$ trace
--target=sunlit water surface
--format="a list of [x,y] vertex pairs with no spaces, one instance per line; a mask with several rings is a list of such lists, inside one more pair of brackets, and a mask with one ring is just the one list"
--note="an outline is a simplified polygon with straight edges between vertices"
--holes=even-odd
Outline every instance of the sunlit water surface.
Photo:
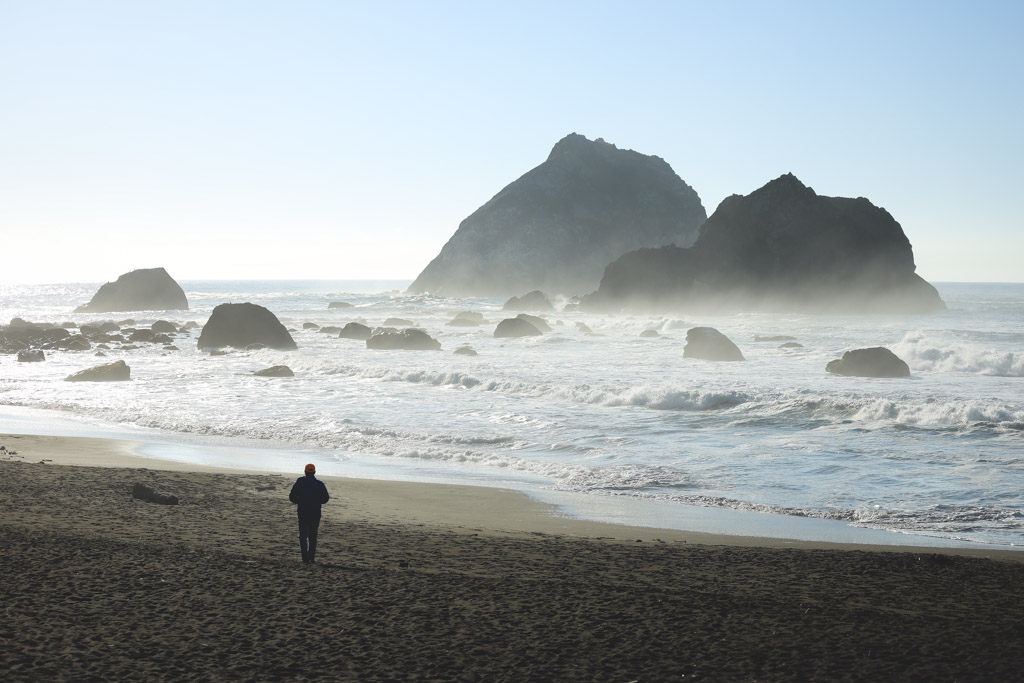
[[[799,518],[935,538],[1024,547],[1024,284],[939,284],[948,311],[922,316],[824,316],[751,314],[712,317],[548,313],[553,332],[527,339],[493,339],[504,299],[461,299],[402,294],[405,282],[182,282],[192,310],[162,314],[73,314],[74,307],[89,300],[98,284],[0,287],[0,319],[84,323],[133,317],[141,327],[161,318],[203,324],[218,303],[250,301],[271,309],[293,332],[299,351],[264,350],[213,356],[195,347],[199,330],[176,338],[177,352],[156,345],[97,358],[94,351],[51,353],[44,363],[17,363],[15,356],[0,356],[0,429],[22,407],[42,410],[87,432],[142,437],[174,448],[152,446],[149,454],[198,462],[212,458],[241,467],[293,470],[301,460],[316,457],[323,473],[509,486],[549,499],[575,500],[585,516],[619,518],[620,502],[645,500],[660,524],[698,509],[738,511],[736,534],[759,519],[797,526]],[[388,317],[408,318],[443,343],[440,352],[370,351],[363,343],[303,328],[303,322],[339,326],[357,318],[378,326]],[[885,345],[911,365],[908,379],[845,378],[827,374],[823,367],[846,350]],[[717,327],[740,346],[746,362],[718,363],[682,358],[687,328],[702,325]],[[64,376],[86,367],[122,357],[132,368],[131,383],[64,383]],[[476,328],[446,326],[458,311],[480,311],[489,322]],[[252,377],[252,372],[279,363],[294,369],[294,379]],[[756,335],[792,335],[803,348],[783,349],[777,342],[755,342]],[[348,301],[354,309],[328,310],[330,301]],[[461,345],[470,345],[478,356],[453,355]],[[658,339],[638,336],[648,328],[660,332]]]

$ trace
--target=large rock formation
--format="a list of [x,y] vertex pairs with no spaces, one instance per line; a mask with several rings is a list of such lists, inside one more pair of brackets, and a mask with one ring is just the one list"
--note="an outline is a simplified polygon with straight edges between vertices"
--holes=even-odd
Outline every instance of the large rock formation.
[[251,303],[227,304],[217,305],[201,332],[197,344],[198,349],[230,346],[243,349],[250,344],[263,344],[270,348],[280,350],[295,350],[297,346],[290,334],[273,313],[264,307]]
[[457,231],[410,287],[408,291],[460,296],[502,296],[540,288],[553,293],[590,292],[596,287],[607,263],[632,249],[670,244],[691,245],[707,214],[697,194],[660,158],[620,149],[600,139],[593,142],[578,134],[569,134],[555,145],[546,161],[506,187],[461,223]]
[[901,226],[888,212],[863,198],[821,197],[789,173],[746,196],[734,195],[724,200],[700,230],[700,237],[690,249],[670,246],[627,253],[607,267],[599,289],[583,301],[584,310],[654,309],[721,310],[790,310],[810,312],[925,312],[945,308],[935,289],[916,274],[912,248]]
[[188,302],[183,290],[173,278],[162,268],[135,270],[122,275],[114,282],[103,284],[89,302],[75,309],[76,312],[110,312],[156,310],[188,310]]

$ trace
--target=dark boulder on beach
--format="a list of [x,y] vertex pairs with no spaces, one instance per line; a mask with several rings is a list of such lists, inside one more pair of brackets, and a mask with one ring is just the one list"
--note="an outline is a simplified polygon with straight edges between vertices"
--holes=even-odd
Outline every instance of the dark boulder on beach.
[[152,324],[150,328],[153,332],[160,333],[177,333],[179,330],[178,326],[169,321],[163,320],[158,320]]
[[652,329],[646,329],[641,331],[638,336],[642,338],[658,338],[662,335],[656,330]]
[[188,310],[188,302],[183,290],[164,268],[134,270],[122,275],[114,282],[103,284],[89,302],[75,309],[76,312],[105,312],[163,310]]
[[868,199],[820,196],[791,174],[785,174],[746,196],[733,195],[725,199],[701,228],[699,238],[691,248],[666,247],[628,252],[608,265],[598,290],[584,298],[583,309],[592,311],[643,310],[691,310],[721,312],[743,310],[796,311],[812,313],[922,313],[945,308],[936,290],[916,274],[912,247],[899,223],[885,209],[874,206]]
[[180,500],[176,496],[159,492],[145,485],[136,483],[132,488],[131,495],[133,499],[142,500],[142,501],[165,505],[178,505]]
[[45,361],[45,355],[43,350],[39,349],[32,350],[18,351],[17,358],[18,362],[40,362]]
[[331,310],[345,309],[352,308],[353,304],[347,302],[341,301],[335,301],[329,303],[328,309]]
[[594,290],[607,263],[631,249],[669,244],[690,245],[707,215],[696,192],[685,183],[663,159],[616,147],[599,138],[595,142],[573,132],[555,144],[546,161],[507,186],[467,218],[409,288],[409,292],[429,292],[451,296],[503,296],[539,288],[550,292],[570,294]]
[[908,365],[891,351],[883,347],[871,347],[873,348],[858,349],[846,352],[841,359],[830,361],[826,366],[826,371],[833,374],[848,376],[871,377],[904,377],[910,375],[910,370]]
[[366,348],[376,350],[441,350],[441,343],[422,330],[414,328],[399,331],[378,333],[366,340]]
[[688,330],[683,354],[685,358],[691,358],[715,361],[743,361],[744,357],[738,347],[725,335],[714,328],[708,327],[697,327]]
[[271,311],[261,306],[247,302],[236,304],[228,303],[217,306],[202,329],[197,344],[198,349],[210,348],[231,347],[243,349],[250,344],[261,343],[274,350],[295,350],[297,345],[286,328]]
[[277,365],[271,367],[262,369],[254,372],[254,376],[263,377],[294,377],[294,373],[288,366],[282,365]]
[[503,320],[499,322],[493,334],[494,338],[515,338],[529,336],[541,336],[542,332],[525,319],[516,317]]
[[73,374],[65,378],[65,381],[78,382],[95,382],[126,381],[130,380],[130,367],[122,360],[111,363],[93,367]]
[[471,347],[467,346],[462,346],[454,350],[453,354],[456,355],[477,356],[478,352]]

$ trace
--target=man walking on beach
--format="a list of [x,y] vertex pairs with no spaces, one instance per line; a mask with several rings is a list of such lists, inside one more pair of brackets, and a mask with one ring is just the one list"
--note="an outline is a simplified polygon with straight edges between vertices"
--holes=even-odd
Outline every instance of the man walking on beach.
[[329,499],[329,494],[324,483],[316,479],[315,474],[316,470],[314,464],[306,464],[305,469],[305,476],[298,478],[290,491],[289,500],[297,506],[300,548],[303,564],[315,563],[315,556],[317,544],[318,530],[321,518],[321,505],[327,503]]

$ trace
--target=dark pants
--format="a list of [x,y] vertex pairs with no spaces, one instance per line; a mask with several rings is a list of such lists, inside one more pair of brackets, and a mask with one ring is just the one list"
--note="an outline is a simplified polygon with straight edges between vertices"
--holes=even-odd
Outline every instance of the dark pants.
[[299,518],[298,522],[299,528],[299,544],[303,562],[313,562],[315,558],[320,518]]

